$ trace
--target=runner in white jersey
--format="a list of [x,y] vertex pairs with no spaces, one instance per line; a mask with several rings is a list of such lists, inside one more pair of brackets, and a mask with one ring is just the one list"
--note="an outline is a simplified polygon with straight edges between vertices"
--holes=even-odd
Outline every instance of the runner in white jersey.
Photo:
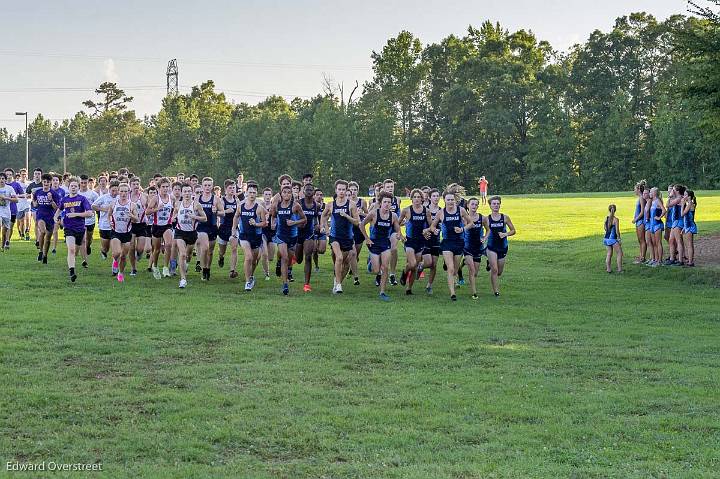
[[131,265],[131,276],[137,275],[137,262],[144,255],[146,241],[148,236],[145,211],[147,206],[147,195],[141,190],[139,177],[133,177],[130,181],[130,200],[135,204],[138,220],[132,223],[131,230],[132,235],[131,246],[131,252],[129,256]]
[[[176,226],[176,219],[173,219],[172,224],[173,230],[172,228],[173,239],[171,247],[170,259],[169,266],[169,271],[171,276],[176,276],[177,272],[178,260],[177,262],[178,254],[178,249],[175,241],[174,240],[174,226]],[[174,204],[182,199],[181,192],[183,184],[177,181],[174,181],[171,186],[171,193],[173,200],[173,204]],[[192,254],[196,254],[194,250]]]
[[112,269],[113,274],[117,274],[117,279],[120,283],[124,282],[124,272],[127,255],[130,250],[131,242],[132,238],[131,227],[132,222],[138,220],[135,204],[130,201],[129,194],[130,189],[128,183],[121,183],[118,189],[118,196],[105,209],[109,214],[112,231],[110,244],[113,258]]
[[176,222],[174,240],[178,248],[178,252],[180,277],[179,288],[185,288],[187,285],[187,259],[191,254],[198,237],[197,230],[198,221],[202,222],[207,220],[206,215],[201,205],[196,201],[192,199],[192,188],[189,184],[182,187],[182,196],[181,200],[175,202],[173,214],[173,218]]
[[164,261],[163,265],[162,276],[166,277],[170,276],[169,266],[171,249],[173,241],[172,235],[171,224],[173,206],[174,202],[170,192],[170,182],[168,178],[161,178],[158,183],[159,194],[155,197],[151,197],[147,205],[146,214],[153,214],[153,222],[151,227],[152,241],[152,251],[150,263],[155,279],[160,279],[161,275],[158,265],[158,260],[162,246],[164,254]]
[[30,241],[29,233],[31,218],[30,210],[31,208],[31,195],[26,192],[27,189],[30,184],[28,180],[27,172],[23,167],[20,171],[20,176],[19,183],[22,189],[25,194],[20,197],[18,204],[17,227],[19,235],[27,241]]
[[[95,213],[94,214],[85,218],[85,226],[86,230],[80,250],[83,260],[82,265],[83,269],[88,267],[87,259],[91,252],[91,247],[96,221]],[[80,187],[79,194],[85,197],[92,206],[99,197],[98,193],[91,189],[89,189],[89,179],[87,175],[80,175]]]
[[101,255],[103,259],[107,259],[107,254],[110,248],[111,233],[112,229],[110,222],[109,213],[106,212],[106,208],[114,200],[118,193],[119,182],[113,180],[109,185],[108,192],[99,196],[92,205],[92,209],[99,213],[98,225],[101,241]]

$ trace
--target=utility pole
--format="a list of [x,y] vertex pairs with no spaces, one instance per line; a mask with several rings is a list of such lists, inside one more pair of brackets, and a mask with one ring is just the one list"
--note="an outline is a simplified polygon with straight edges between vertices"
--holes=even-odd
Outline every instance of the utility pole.
[[167,96],[177,96],[179,92],[178,83],[178,68],[176,59],[171,59],[168,63],[166,74],[167,84]]
[[64,174],[67,173],[67,166],[66,147],[66,138],[67,137],[63,136],[63,160]]

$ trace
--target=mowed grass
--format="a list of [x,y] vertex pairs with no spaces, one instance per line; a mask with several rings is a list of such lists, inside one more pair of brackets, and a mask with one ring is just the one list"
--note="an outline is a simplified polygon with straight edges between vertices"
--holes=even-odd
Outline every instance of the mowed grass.
[[[390,288],[392,303],[380,303],[370,275],[362,273],[360,288],[347,284],[344,296],[332,297],[329,255],[322,259],[321,273],[313,275],[314,293],[303,296],[300,282],[293,282],[290,297],[281,297],[278,280],[260,281],[254,293],[240,292],[242,284],[215,266],[210,284],[192,272],[188,290],[178,290],[176,279],[155,281],[146,271],[120,285],[112,281],[109,264],[93,254],[90,269],[72,286],[67,278],[63,245],[47,267],[36,263],[33,244],[14,243],[12,251],[0,255],[0,292],[6,300],[0,323],[0,475],[34,477],[5,471],[5,462],[101,462],[104,470],[92,477],[425,478],[550,477],[717,477],[720,416],[718,337],[720,306],[717,268],[650,268],[629,264],[637,252],[631,220],[634,202],[632,195],[608,194],[583,197],[506,197],[503,206],[520,232],[512,240],[500,298],[492,298],[486,272],[480,274],[480,301],[471,302],[468,287],[460,288],[458,303],[449,302],[444,272],[439,271],[434,296],[402,296],[400,287]],[[627,274],[605,274],[602,224],[609,202],[616,202],[623,227]],[[720,231],[720,196],[701,195],[697,218],[702,234]],[[52,477],[78,477],[80,473],[54,473]]]

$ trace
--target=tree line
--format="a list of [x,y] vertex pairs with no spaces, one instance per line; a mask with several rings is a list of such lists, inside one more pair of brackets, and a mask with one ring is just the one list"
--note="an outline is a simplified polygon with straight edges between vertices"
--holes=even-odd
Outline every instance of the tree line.
[[[355,179],[364,187],[390,176],[402,187],[439,186],[456,181],[474,191],[477,177],[487,175],[497,193],[625,190],[641,177],[656,185],[679,181],[697,188],[720,188],[720,24],[712,9],[705,8],[693,16],[675,15],[662,22],[643,12],[618,18],[610,32],[594,31],[586,41],[562,53],[526,30],[511,32],[496,23],[486,22],[477,28],[470,25],[464,37],[450,35],[438,43],[424,44],[407,30],[388,40],[380,52],[371,52],[373,79],[351,91],[328,80],[315,98],[286,100],[274,95],[255,105],[230,103],[210,80],[181,95],[164,97],[159,113],[138,119],[130,98],[115,83],[103,83],[73,118],[54,123],[39,115],[29,125],[31,167],[62,171],[62,137],[66,138],[70,171],[94,173],[126,166],[145,178],[153,174],[199,173],[223,180],[241,172],[269,186],[282,171],[296,176],[310,171],[325,189],[337,178]],[[0,165],[18,168],[24,164],[25,133],[13,136],[5,129],[0,130]]]

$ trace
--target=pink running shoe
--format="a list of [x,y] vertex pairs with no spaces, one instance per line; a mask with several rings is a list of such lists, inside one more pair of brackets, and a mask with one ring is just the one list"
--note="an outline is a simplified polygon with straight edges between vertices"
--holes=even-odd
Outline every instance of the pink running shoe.
[[118,282],[122,283],[123,281],[124,283],[124,275],[122,273],[118,273],[117,278]]

